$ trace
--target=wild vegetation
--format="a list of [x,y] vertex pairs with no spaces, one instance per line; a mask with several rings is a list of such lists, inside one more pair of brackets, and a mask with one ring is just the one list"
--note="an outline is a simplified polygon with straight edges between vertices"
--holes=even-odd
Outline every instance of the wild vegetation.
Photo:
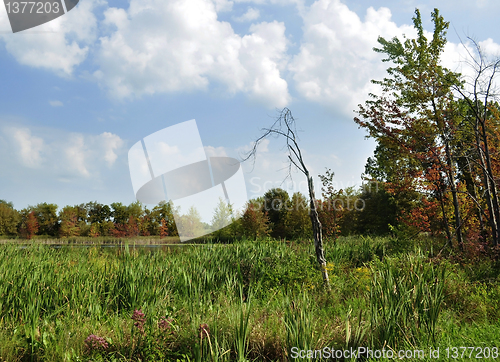
[[[177,211],[170,203],[162,203],[150,209],[139,203],[105,205],[95,202],[61,208],[44,202],[18,211],[8,201],[0,201],[0,234],[6,243],[0,247],[0,361],[285,361],[296,358],[299,350],[365,349],[417,353],[405,359],[434,360],[464,359],[460,347],[471,347],[475,358],[498,359],[500,282],[500,205],[498,192],[500,104],[494,99],[496,74],[500,61],[488,60],[476,42],[469,48],[474,74],[470,79],[444,68],[441,63],[448,25],[436,9],[432,14],[434,29],[431,40],[426,39],[419,10],[413,17],[417,39],[379,39],[380,48],[374,49],[390,62],[386,79],[373,81],[382,90],[359,108],[355,122],[378,142],[374,156],[367,160],[364,187],[336,190],[330,168],[321,176],[321,198],[309,202],[304,195],[276,188],[249,202],[241,217],[226,227],[219,229],[231,215],[231,207],[221,201],[210,224],[203,224],[195,212],[175,219],[212,232],[192,245],[137,248],[132,244],[171,244],[179,241],[174,216]],[[318,229],[324,238],[325,263],[318,265],[312,236],[317,244]],[[390,360],[365,353],[358,360]],[[324,288],[320,270],[330,277],[330,288]],[[317,354],[304,360],[334,360]],[[309,217],[316,210],[320,225]],[[440,348],[439,359],[429,353]],[[294,137],[287,133],[289,142],[296,146]],[[41,244],[59,242],[58,248]],[[100,245],[82,247],[79,243]]]
[[239,241],[231,244],[207,244],[179,247],[172,246],[155,252],[139,248],[63,247],[58,249],[37,245],[22,248],[12,245],[0,248],[0,355],[4,360],[13,361],[286,361],[291,360],[292,347],[315,350],[365,347],[395,350],[441,348],[441,360],[448,360],[443,349],[453,346],[497,347],[500,333],[498,262],[485,259],[463,260],[460,255],[448,259],[431,257],[434,246],[429,239],[407,240],[390,238],[342,237],[335,241],[326,241],[326,254],[332,287],[331,293],[324,290],[311,240],[299,242],[264,239]]

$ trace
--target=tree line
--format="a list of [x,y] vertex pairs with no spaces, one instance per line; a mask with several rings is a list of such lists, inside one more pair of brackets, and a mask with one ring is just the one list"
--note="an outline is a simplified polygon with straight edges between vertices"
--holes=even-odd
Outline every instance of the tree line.
[[[138,201],[127,205],[118,202],[107,205],[96,202],[64,207],[60,211],[56,204],[41,203],[17,211],[11,202],[0,200],[0,235],[30,239],[36,235],[56,238],[109,236],[114,237],[155,236],[178,236],[174,215],[177,211],[171,203],[163,202],[150,209]],[[221,239],[270,237],[286,239],[310,239],[312,230],[309,215],[309,204],[305,196],[299,192],[291,194],[281,188],[273,188],[260,197],[249,201],[239,217],[235,219],[230,206],[221,200],[215,208],[210,225],[202,223],[198,214],[190,211],[185,215],[177,216],[178,222],[198,223],[200,227],[212,232],[213,236]],[[387,197],[385,190],[365,187],[357,190],[352,187],[342,190],[332,191],[333,173],[328,169],[323,177],[323,200],[317,200],[318,213],[323,227],[323,232],[326,237],[361,233],[382,234],[389,232],[387,220],[395,219],[395,209],[390,209],[390,201],[382,211],[380,201]],[[219,225],[228,225],[228,220],[232,222],[227,226],[219,230]]]

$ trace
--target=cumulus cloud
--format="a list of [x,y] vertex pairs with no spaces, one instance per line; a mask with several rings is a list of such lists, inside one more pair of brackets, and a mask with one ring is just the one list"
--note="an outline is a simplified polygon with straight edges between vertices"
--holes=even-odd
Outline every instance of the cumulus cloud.
[[284,24],[277,22],[254,24],[250,29],[250,34],[241,37],[235,33],[229,23],[217,20],[217,9],[213,2],[206,0],[176,0],[167,2],[159,0],[132,0],[128,9],[109,8],[105,11],[103,25],[107,26],[109,35],[101,37],[96,59],[99,69],[92,75],[112,96],[120,99],[138,97],[159,92],[170,92],[200,90],[207,90],[211,82],[222,84],[226,87],[229,93],[242,92],[248,93],[250,97],[273,107],[281,107],[287,104],[290,98],[286,81],[280,76],[286,64],[287,41]]
[[19,159],[24,167],[41,169],[62,176],[67,179],[73,177],[83,177],[87,178],[97,176],[102,171],[113,166],[119,155],[123,153],[125,143],[118,135],[107,132],[97,135],[88,135],[77,133],[69,133],[58,130],[48,130],[39,129],[34,131],[26,127],[6,126],[0,132],[0,136],[10,148],[4,151],[7,157],[13,157]]
[[224,147],[217,147],[209,146],[205,146],[204,148],[206,156],[209,157],[228,157],[226,150]]
[[73,135],[70,139],[70,145],[64,148],[64,152],[66,159],[66,164],[69,169],[76,171],[80,175],[85,177],[89,177],[91,172],[87,169],[86,160],[86,155],[87,151],[83,135]]
[[213,2],[215,6],[215,10],[218,12],[225,12],[230,11],[232,10],[233,2],[234,1],[226,0],[213,0]]
[[500,45],[494,42],[493,39],[489,38],[487,39],[478,43],[481,50],[482,51],[483,51],[486,56],[493,58],[500,58]]
[[71,134],[67,143],[60,144],[56,141],[53,145],[54,149],[62,149],[66,157],[66,162],[63,162],[63,166],[68,170],[72,170],[81,176],[88,177],[97,176],[102,169],[109,168],[115,163],[118,157],[118,153],[122,153],[125,143],[118,135],[108,132],[103,132],[102,134],[96,135],[85,135],[77,133]]
[[33,136],[28,128],[23,128],[9,127],[3,131],[13,142],[13,151],[20,159],[23,165],[30,168],[39,168],[43,161],[42,152],[44,149],[44,142],[42,138]]
[[124,141],[118,136],[109,132],[105,132],[98,136],[100,138],[100,142],[104,150],[104,160],[107,162],[108,166],[112,166],[115,162],[118,156],[116,152],[121,149],[124,145]]
[[[95,41],[97,34],[97,21],[93,11],[95,7],[103,2],[103,0],[87,0],[79,3],[79,5],[65,15],[39,26],[32,30],[28,30],[14,34],[10,33],[0,33],[0,38],[5,44],[6,49],[19,63],[33,67],[53,71],[62,76],[68,76],[72,74],[76,66],[85,60],[89,52],[89,46]],[[7,14],[4,7],[0,11],[0,24],[9,24]]]
[[[301,12],[304,22],[303,30],[304,34],[299,53],[293,58],[289,66],[297,90],[301,96],[311,101],[320,103],[330,108],[350,116],[360,103],[367,99],[368,94],[380,92],[379,87],[369,82],[373,79],[380,80],[386,76],[386,69],[390,64],[381,62],[382,56],[372,50],[381,45],[376,41],[379,36],[389,39],[396,37],[404,41],[403,34],[412,39],[417,35],[412,25],[397,26],[391,19],[391,10],[383,7],[376,9],[369,7],[363,20],[339,0],[317,0],[308,8],[304,8]],[[475,50],[471,43],[459,44],[447,42],[442,57],[442,64],[452,70],[463,74],[469,81],[474,74],[474,69],[470,67],[470,54],[475,54]],[[477,42],[484,54],[491,59],[500,56],[500,46],[491,39]],[[425,31],[426,38],[431,39],[432,33]]]
[[356,13],[352,11],[339,0],[318,0],[309,8],[302,13],[304,21],[304,35],[299,52],[293,59],[290,66],[297,89],[302,96],[312,101],[318,102],[343,111],[347,115],[352,115],[352,110],[367,97],[368,93],[376,89],[369,80],[383,78],[387,64],[380,61],[382,57],[373,51],[373,47],[378,46],[377,39],[379,35],[389,39],[395,36],[400,36],[405,33],[410,36],[414,34],[413,27],[406,25],[398,27],[391,19],[391,11],[387,8],[368,8],[364,20],[360,19]]
[[255,20],[259,18],[260,16],[260,12],[258,9],[252,8],[250,7],[243,15],[239,17],[235,17],[234,20],[238,22],[247,22]]

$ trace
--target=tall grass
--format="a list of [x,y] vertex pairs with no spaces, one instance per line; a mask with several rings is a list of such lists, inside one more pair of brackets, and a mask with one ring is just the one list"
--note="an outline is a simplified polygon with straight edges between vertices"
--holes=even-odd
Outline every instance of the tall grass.
[[377,347],[388,346],[394,348],[398,347],[398,343],[403,341],[415,346],[423,338],[433,343],[436,341],[436,327],[445,297],[444,292],[444,287],[446,272],[446,268],[423,259],[422,255],[410,255],[403,260],[386,258],[383,262],[375,263],[374,267],[370,294],[371,328],[373,332],[372,337],[372,344]]
[[[447,335],[458,341],[454,328],[467,322],[469,334],[482,339],[483,333],[472,333],[473,326],[470,322],[483,309],[493,314],[499,294],[498,272],[494,264],[488,269],[488,280],[477,281],[478,276],[461,266],[434,262],[419,253],[391,253],[391,239],[350,237],[337,240],[336,245],[327,242],[327,258],[331,265],[332,293],[322,290],[321,274],[317,267],[312,242],[294,243],[270,240],[244,241],[226,245],[204,245],[151,251],[129,247],[99,248],[30,246],[4,245],[0,247],[0,358],[11,361],[287,361],[291,348],[316,349],[326,347],[372,346],[433,345],[440,345]],[[481,320],[481,331],[486,330],[487,320]],[[140,323],[132,316],[145,314]],[[500,337],[500,328],[493,329]],[[458,293],[463,289],[471,293]]]
[[306,293],[300,293],[297,297],[292,299],[288,295],[284,297],[284,323],[286,327],[286,343],[287,351],[291,350],[292,347],[296,347],[300,350],[311,350],[315,348],[316,342],[314,332],[314,318],[311,309],[311,303],[310,299]]

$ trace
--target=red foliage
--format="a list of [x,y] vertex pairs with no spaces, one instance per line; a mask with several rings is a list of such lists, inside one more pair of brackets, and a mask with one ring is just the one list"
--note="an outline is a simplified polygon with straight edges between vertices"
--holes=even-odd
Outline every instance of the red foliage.
[[328,200],[323,201],[321,200],[317,200],[316,205],[318,213],[319,218],[322,226],[322,232],[324,237],[330,237],[337,238],[340,234],[341,230],[340,226],[343,215],[343,208],[340,204],[334,205],[334,203]]
[[127,224],[125,225],[126,231],[126,236],[131,237],[140,235],[139,234],[139,228],[135,219],[133,216],[130,216],[130,217]]
[[169,232],[168,225],[165,219],[163,217],[161,221],[160,232],[160,239],[169,235]]
[[123,224],[114,224],[114,227],[110,230],[110,234],[114,237],[119,238],[125,237],[127,232],[126,231],[126,226]]
[[25,229],[24,227],[26,239],[30,240],[38,231],[39,227],[38,222],[36,218],[35,214],[32,210],[28,215],[25,224]]

